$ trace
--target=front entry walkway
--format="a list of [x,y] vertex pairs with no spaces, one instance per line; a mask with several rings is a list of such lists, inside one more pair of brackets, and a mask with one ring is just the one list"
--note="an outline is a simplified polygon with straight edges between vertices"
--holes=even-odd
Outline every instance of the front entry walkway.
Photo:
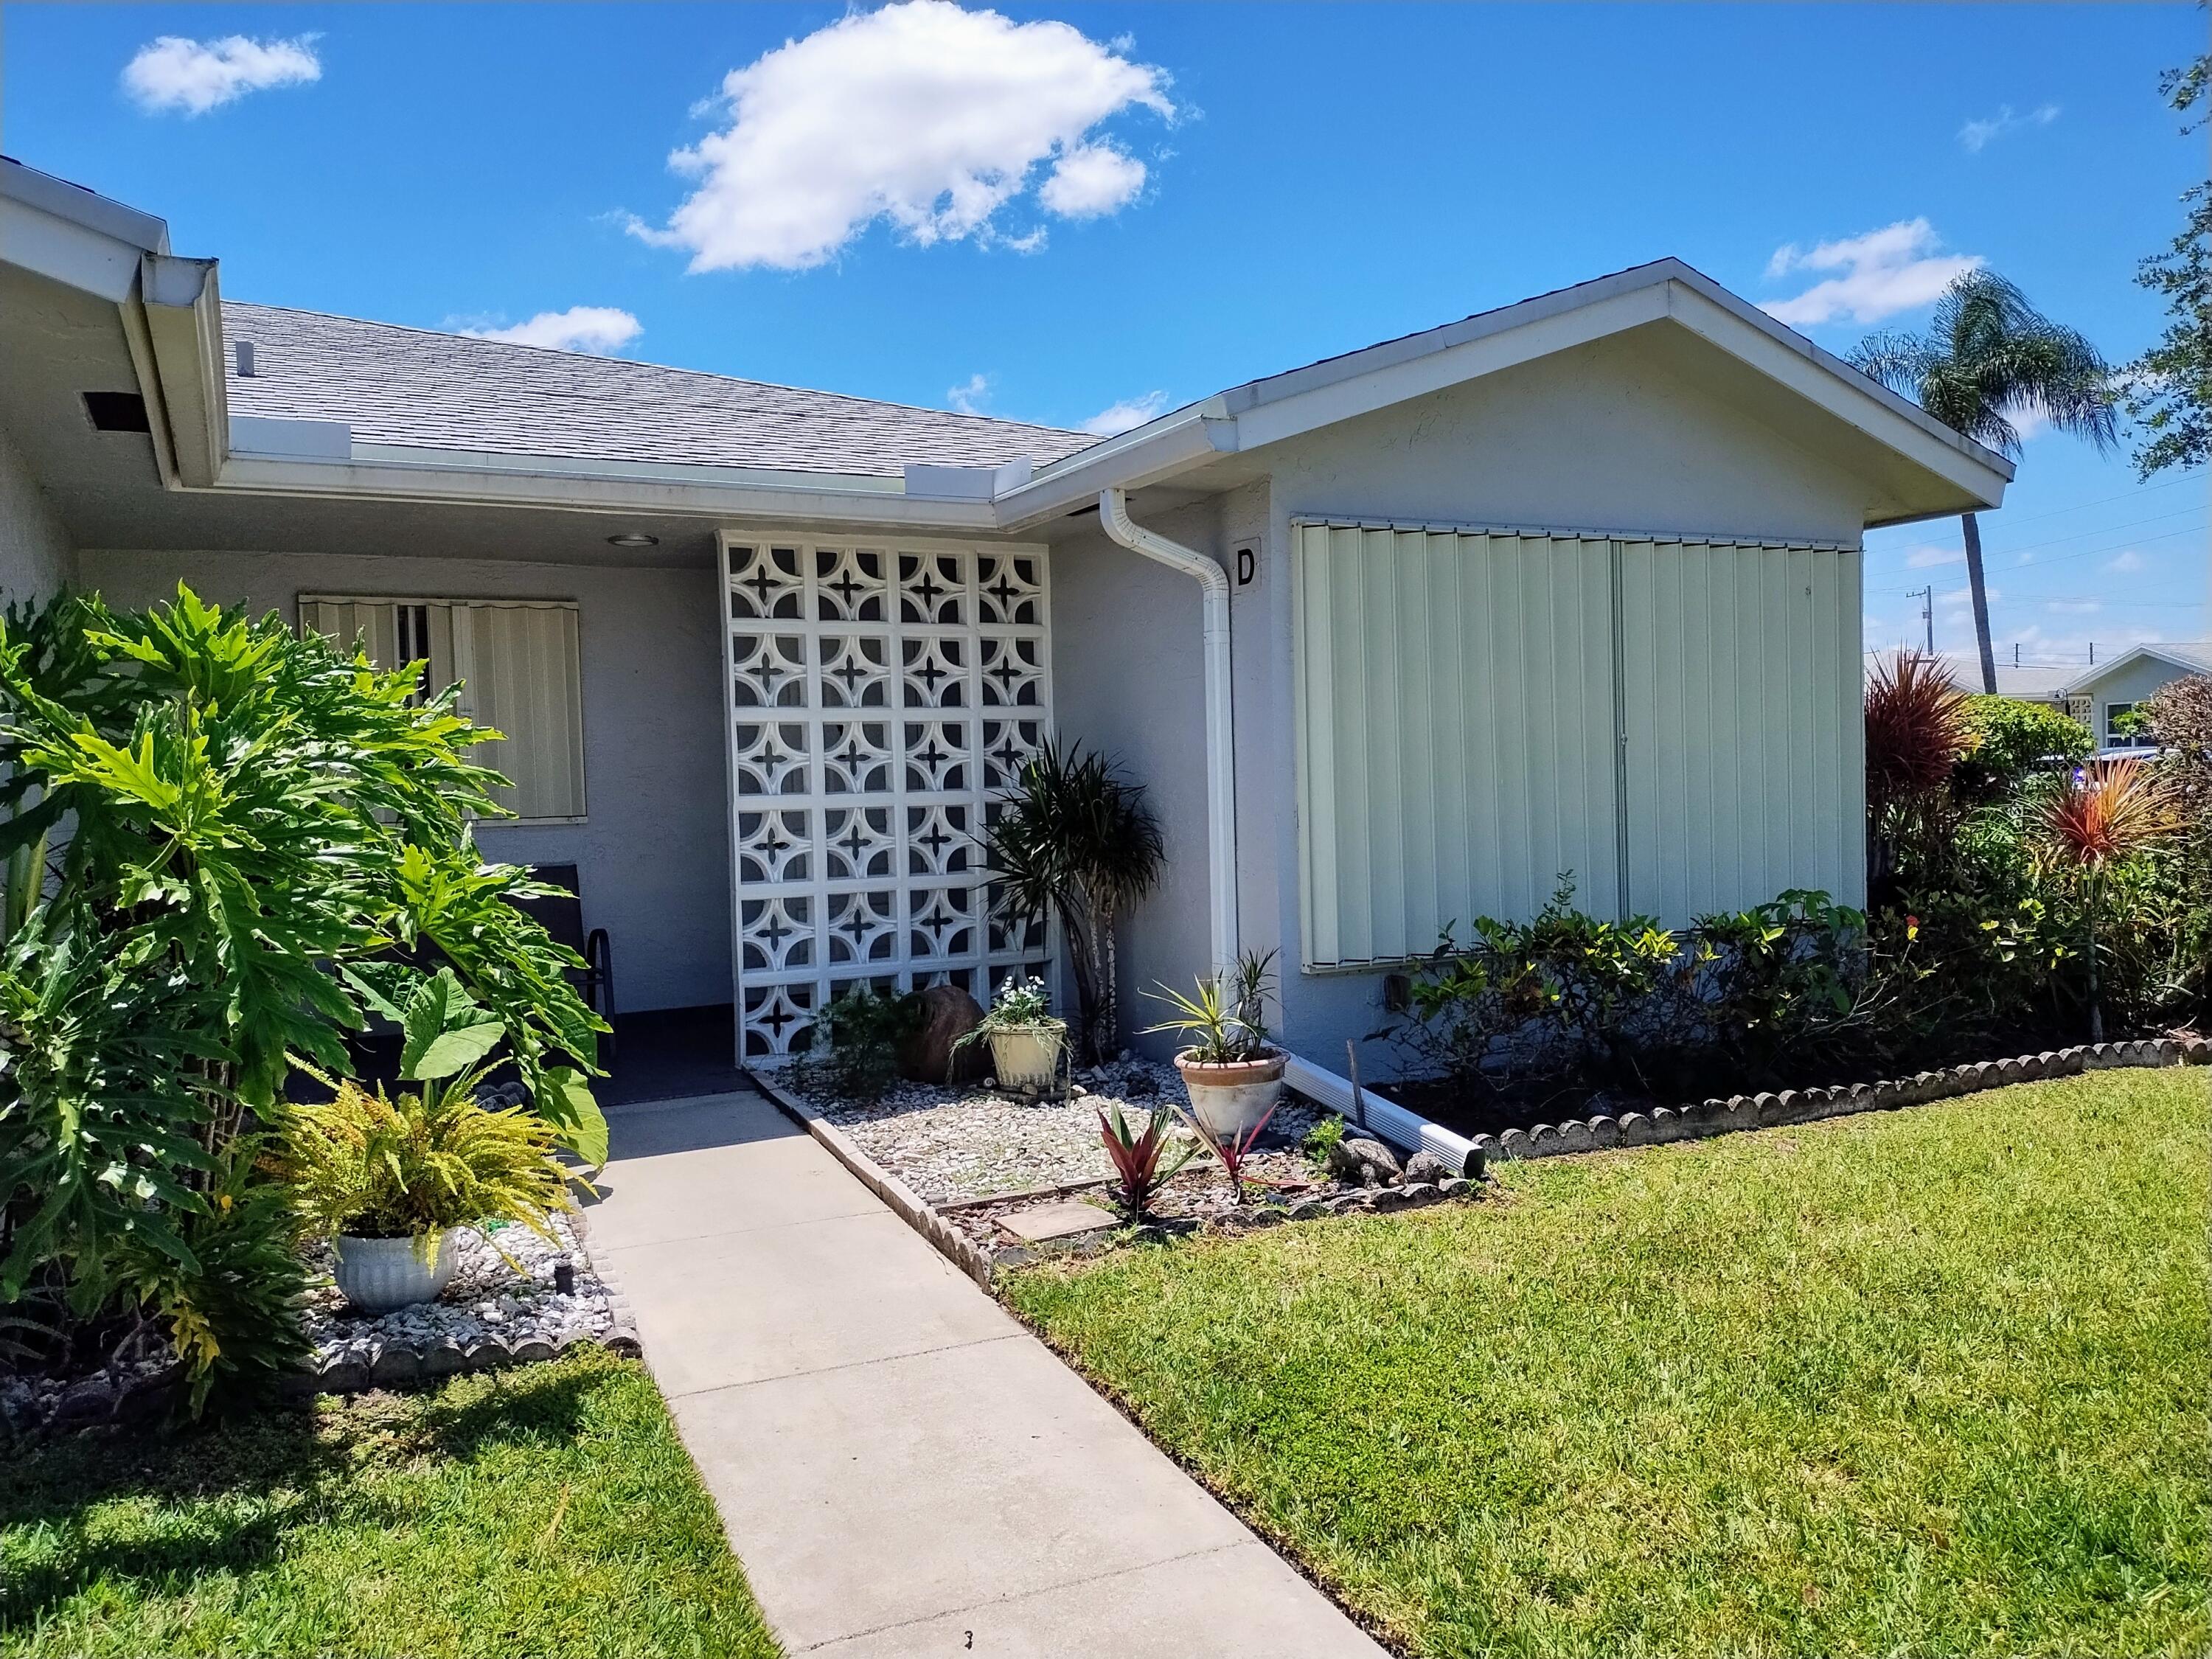
[[766,1614],[793,1655],[1176,1659],[1378,1658],[1382,1650],[771,1104],[750,1093],[622,1109],[612,1115],[614,1156],[590,1223],[594,1250],[631,1303],[647,1358]]

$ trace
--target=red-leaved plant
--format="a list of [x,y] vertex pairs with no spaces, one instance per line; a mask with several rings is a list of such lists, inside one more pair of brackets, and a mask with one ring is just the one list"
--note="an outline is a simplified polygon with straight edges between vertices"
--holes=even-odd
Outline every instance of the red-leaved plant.
[[1109,1109],[1098,1110],[1103,1142],[1115,1168],[1120,1199],[1127,1218],[1134,1223],[1145,1220],[1156,1192],[1195,1155],[1197,1147],[1170,1134],[1175,1117],[1165,1106],[1152,1109],[1141,1133],[1132,1130],[1118,1102]]
[[1869,807],[1877,811],[1923,796],[1943,786],[1972,742],[1965,696],[1948,680],[1937,659],[1906,650],[1875,664],[1864,696],[1866,789]]
[[2082,874],[2089,946],[2087,962],[2091,1041],[2104,1041],[2097,973],[2097,902],[2099,880],[2108,865],[2146,848],[2179,827],[2175,801],[2161,774],[2139,759],[2131,757],[2087,766],[2070,775],[2042,809],[2042,826],[2052,852]]
[[1225,1137],[1216,1135],[1195,1114],[1184,1113],[1185,1121],[1210,1152],[1220,1161],[1231,1186],[1233,1201],[1241,1205],[1244,1197],[1240,1169],[1280,1104],[1279,1099],[1258,1120],[1241,1133]]

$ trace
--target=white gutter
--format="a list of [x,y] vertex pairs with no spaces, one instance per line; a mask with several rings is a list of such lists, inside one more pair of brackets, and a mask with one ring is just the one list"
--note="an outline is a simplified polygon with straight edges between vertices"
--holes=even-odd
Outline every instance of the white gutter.
[[1196,579],[1201,589],[1208,793],[1209,872],[1212,958],[1215,973],[1224,975],[1233,969],[1239,951],[1237,901],[1234,737],[1229,579],[1216,562],[1138,525],[1129,518],[1125,489],[1109,487],[1099,496],[1100,521],[1109,537],[1118,544]]

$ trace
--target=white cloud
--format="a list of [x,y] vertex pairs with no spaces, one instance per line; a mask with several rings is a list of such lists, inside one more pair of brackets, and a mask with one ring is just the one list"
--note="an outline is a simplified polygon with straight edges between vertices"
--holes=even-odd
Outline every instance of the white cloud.
[[1970,119],[1962,125],[1957,135],[1959,142],[1970,153],[1979,154],[1992,140],[2027,126],[2045,126],[2057,119],[2061,112],[2059,106],[2046,102],[2023,116],[2016,113],[2010,105],[2002,106],[1996,116],[1984,119]]
[[459,331],[475,337],[562,350],[602,355],[620,350],[642,334],[641,324],[631,313],[614,307],[577,306],[561,312],[543,312],[520,324],[504,327],[466,328]]
[[1964,549],[1925,545],[1913,549],[1907,557],[1907,568],[1920,568],[1963,562],[1965,559]]
[[2101,611],[2102,602],[2094,599],[2075,599],[2072,600],[2055,600],[2046,603],[2045,610],[2053,614],[2091,613]]
[[999,211],[1028,191],[1041,164],[1051,164],[1035,200],[1042,211],[1065,217],[1091,217],[1126,205],[1143,186],[1144,166],[1096,134],[1102,122],[1139,106],[1172,118],[1166,72],[1125,57],[1127,42],[1097,43],[1063,21],[1017,22],[993,10],[964,10],[950,0],[903,0],[872,12],[856,12],[726,75],[717,102],[729,125],[670,157],[672,168],[701,181],[661,228],[630,218],[628,228],[648,242],[689,250],[692,271],[755,267],[799,270],[823,264],[879,218],[919,245],[967,239],[1040,247],[1042,227],[1002,237],[994,226]]
[[1849,320],[1868,325],[1934,301],[1955,278],[1985,264],[1982,257],[1942,254],[1941,240],[1923,216],[1852,237],[1821,243],[1808,251],[1790,243],[1775,251],[1765,272],[1771,282],[1797,270],[1838,271],[1792,298],[1765,303],[1761,307],[1781,322],[1796,326]]
[[966,380],[948,389],[945,395],[949,404],[955,411],[968,414],[981,414],[992,389],[991,376],[977,371]]
[[2014,428],[2020,440],[2024,442],[2050,429],[2050,420],[2042,410],[2030,407],[2008,406],[2000,411]]
[[[1970,586],[1941,592],[1936,596],[1936,602],[1942,606],[1964,605],[1971,603],[1972,591]],[[1985,585],[1985,596],[1988,603],[1994,605],[2002,598],[2002,591],[1993,586]]]
[[1159,416],[1169,405],[1166,393],[1156,390],[1134,398],[1120,401],[1079,423],[1082,430],[1102,436],[1111,436],[1144,424]]
[[1039,200],[1048,211],[1067,218],[1090,218],[1113,213],[1136,198],[1146,179],[1145,164],[1108,144],[1085,144],[1062,154],[1040,190]]
[[313,46],[313,33],[290,39],[258,40],[236,35],[205,41],[175,36],[161,36],[139,49],[121,73],[122,86],[149,112],[179,110],[194,117],[258,90],[319,81],[322,68]]
[[2106,570],[2118,574],[2131,574],[2139,572],[2146,568],[2147,562],[2138,550],[2129,550],[2120,553],[2104,565]]

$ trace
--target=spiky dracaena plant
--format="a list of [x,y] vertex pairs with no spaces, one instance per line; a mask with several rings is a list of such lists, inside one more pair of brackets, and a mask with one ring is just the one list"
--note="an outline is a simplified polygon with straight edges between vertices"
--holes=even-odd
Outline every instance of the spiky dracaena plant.
[[[2117,443],[2117,391],[2112,369],[2084,335],[2041,316],[2013,283],[1992,272],[1977,269],[1956,278],[1938,302],[1926,335],[1869,335],[1850,356],[1854,367],[1890,389],[1914,398],[1927,413],[1954,430],[2010,459],[2019,459],[2021,441],[2014,419],[2030,414],[2107,453]],[[1978,518],[1972,511],[1961,515],[1984,693],[1996,693],[1996,685]]]
[[1876,662],[1864,695],[1866,791],[1872,833],[1869,844],[1870,890],[1881,891],[1894,872],[1900,854],[1924,854],[1946,840],[1948,813],[1946,785],[1973,738],[1966,698],[1946,678],[1936,659],[1909,651]]
[[2043,806],[2040,823],[2051,853],[2078,872],[2083,883],[2088,946],[2087,969],[2091,1041],[2104,1041],[2098,974],[2097,903],[2100,882],[2112,864],[2147,849],[2174,831],[2179,823],[2175,803],[2162,775],[2139,759],[2131,757],[2092,766],[2072,774]]
[[1079,994],[1079,1050],[1092,1062],[1118,1048],[1116,920],[1156,884],[1164,851],[1161,828],[1144,801],[1144,792],[1101,753],[1048,744],[1023,767],[1015,787],[996,802],[996,816],[979,839],[1000,911],[1026,927],[1058,917]]

